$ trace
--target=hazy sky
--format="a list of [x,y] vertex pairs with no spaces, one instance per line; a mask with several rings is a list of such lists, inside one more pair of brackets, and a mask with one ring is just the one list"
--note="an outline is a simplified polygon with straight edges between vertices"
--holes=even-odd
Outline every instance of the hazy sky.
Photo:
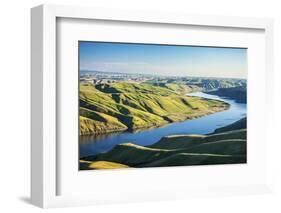
[[136,73],[181,76],[219,77],[247,78],[247,49],[229,48],[222,48],[181,46],[154,45],[115,43],[91,42],[80,42],[80,70],[92,70],[114,72]]

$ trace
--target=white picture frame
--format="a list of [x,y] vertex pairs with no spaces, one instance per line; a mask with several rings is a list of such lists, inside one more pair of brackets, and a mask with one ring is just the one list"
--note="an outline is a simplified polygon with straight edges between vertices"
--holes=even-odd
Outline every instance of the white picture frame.
[[[61,168],[58,164],[59,155],[57,142],[58,138],[57,125],[57,109],[58,105],[57,92],[60,82],[57,77],[57,22],[59,18],[69,19],[90,20],[103,20],[124,22],[141,23],[149,23],[172,26],[189,26],[212,27],[224,28],[229,30],[240,29],[246,29],[261,30],[264,32],[265,50],[265,62],[264,73],[266,77],[264,80],[265,86],[262,92],[266,93],[266,101],[268,108],[272,107],[273,100],[269,92],[272,87],[273,71],[273,22],[271,19],[231,17],[223,17],[196,15],[156,13],[140,11],[128,11],[94,8],[67,6],[42,5],[31,9],[31,54],[32,58],[31,67],[31,78],[32,82],[31,95],[32,99],[31,108],[32,115],[31,120],[31,200],[33,204],[44,208],[51,207],[86,205],[101,203],[128,202],[129,201],[135,202],[145,200],[157,200],[174,199],[190,197],[204,196],[263,193],[270,191],[270,185],[267,179],[260,179],[258,183],[250,184],[233,183],[233,185],[227,185],[223,184],[215,186],[205,187],[200,187],[200,183],[194,183],[194,188],[187,190],[183,186],[182,190],[171,184],[167,184],[167,189],[160,190],[156,186],[148,196],[143,193],[133,196],[129,193],[124,192],[123,196],[116,194],[111,195],[106,198],[106,196],[72,195],[66,195],[58,193],[58,186],[60,183],[59,173]],[[267,134],[270,132],[270,114],[265,115]],[[270,166],[266,165],[259,172],[269,175],[268,170],[265,169]],[[264,143],[270,143],[268,135]]]

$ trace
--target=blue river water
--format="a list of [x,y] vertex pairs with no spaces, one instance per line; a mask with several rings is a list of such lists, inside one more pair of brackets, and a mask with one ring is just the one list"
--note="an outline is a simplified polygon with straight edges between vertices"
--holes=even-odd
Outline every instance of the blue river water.
[[166,125],[161,127],[143,130],[136,132],[123,132],[108,134],[100,136],[80,136],[80,140],[79,147],[80,157],[86,157],[84,156],[94,155],[107,152],[111,149],[118,144],[124,143],[128,143],[128,142],[146,146],[147,145],[151,145],[159,141],[162,137],[170,135],[185,134],[203,134],[212,133],[216,129],[230,124],[246,116],[247,110],[246,104],[238,103],[234,100],[221,97],[214,95],[207,94],[202,92],[197,92],[193,93],[189,93],[188,96],[196,96],[211,99],[220,100],[226,102],[230,104],[230,108],[227,110],[208,115],[198,118],[181,122],[177,122]]

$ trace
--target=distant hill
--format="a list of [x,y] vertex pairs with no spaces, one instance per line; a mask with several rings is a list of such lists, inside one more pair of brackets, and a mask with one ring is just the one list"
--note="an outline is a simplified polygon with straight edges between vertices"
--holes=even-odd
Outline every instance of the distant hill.
[[[113,163],[115,168],[134,167],[140,168],[147,167],[179,166],[192,165],[223,164],[246,163],[246,144],[247,132],[245,128],[245,118],[235,123],[215,131],[216,133],[205,135],[174,135],[165,137],[156,143],[150,146],[141,146],[130,143],[126,143],[118,145],[108,152],[94,156],[85,157],[81,159],[80,169],[101,169],[112,168],[111,162]],[[239,125],[243,129],[237,129]],[[89,162],[85,165],[84,161]],[[100,164],[105,166],[101,168]],[[109,167],[105,165],[109,163]],[[94,165],[100,165],[98,167]]]
[[233,99],[239,103],[246,103],[247,101],[247,92],[246,87],[234,87],[232,88],[221,88],[217,90],[208,92],[207,93],[220,96],[223,97]]
[[215,91],[222,88],[232,88],[237,87],[246,88],[247,83],[245,79],[241,79],[221,78],[214,78],[192,77],[171,77],[167,78],[161,77],[163,78],[155,78],[151,80],[150,80],[146,82],[155,85],[164,87],[169,85],[169,84],[185,86],[185,87],[190,88],[188,92],[199,91],[199,90],[205,92]]
[[121,82],[117,83],[103,84],[94,85],[90,83],[80,83],[80,135],[91,134],[97,134],[120,131],[137,129],[160,126],[172,122],[195,118],[208,114],[227,109],[229,106],[228,104],[220,101],[203,99],[198,97],[187,97],[182,93],[186,88],[182,86],[170,84],[164,87],[143,83],[130,83]]
[[199,79],[192,79],[187,81],[187,85],[195,85],[203,89],[204,92],[211,91],[213,91],[224,88],[245,87],[246,87],[246,81],[241,79],[203,79],[197,78]]

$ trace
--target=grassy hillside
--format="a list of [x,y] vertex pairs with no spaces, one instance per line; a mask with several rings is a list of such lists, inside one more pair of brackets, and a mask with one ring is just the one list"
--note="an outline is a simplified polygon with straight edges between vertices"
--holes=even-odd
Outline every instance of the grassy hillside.
[[98,161],[94,162],[88,161],[80,160],[80,168],[81,170],[85,169],[83,170],[94,169],[108,169],[125,168],[129,168],[128,166],[121,164],[112,162],[104,161]]
[[198,97],[189,97],[182,95],[183,87],[172,85],[166,87],[162,87],[149,84],[125,83],[116,83],[95,85],[88,83],[81,83],[80,88],[80,135],[104,133],[119,131],[123,131],[127,129],[132,130],[136,129],[160,126],[172,122],[195,118],[208,114],[223,110],[229,107],[226,103],[218,101],[202,99]]
[[[85,157],[81,160],[87,161],[92,163],[106,161],[122,165],[121,169],[124,166],[141,168],[145,167],[179,166],[188,165],[226,164],[233,163],[246,163],[246,136],[247,134],[246,129],[236,129],[238,125],[230,125],[224,128],[228,131],[206,135],[174,135],[165,137],[153,145],[144,147],[130,143],[126,143],[118,145],[108,152],[94,156]],[[81,167],[81,169],[92,169],[88,167]],[[244,119],[241,120],[242,124]]]

